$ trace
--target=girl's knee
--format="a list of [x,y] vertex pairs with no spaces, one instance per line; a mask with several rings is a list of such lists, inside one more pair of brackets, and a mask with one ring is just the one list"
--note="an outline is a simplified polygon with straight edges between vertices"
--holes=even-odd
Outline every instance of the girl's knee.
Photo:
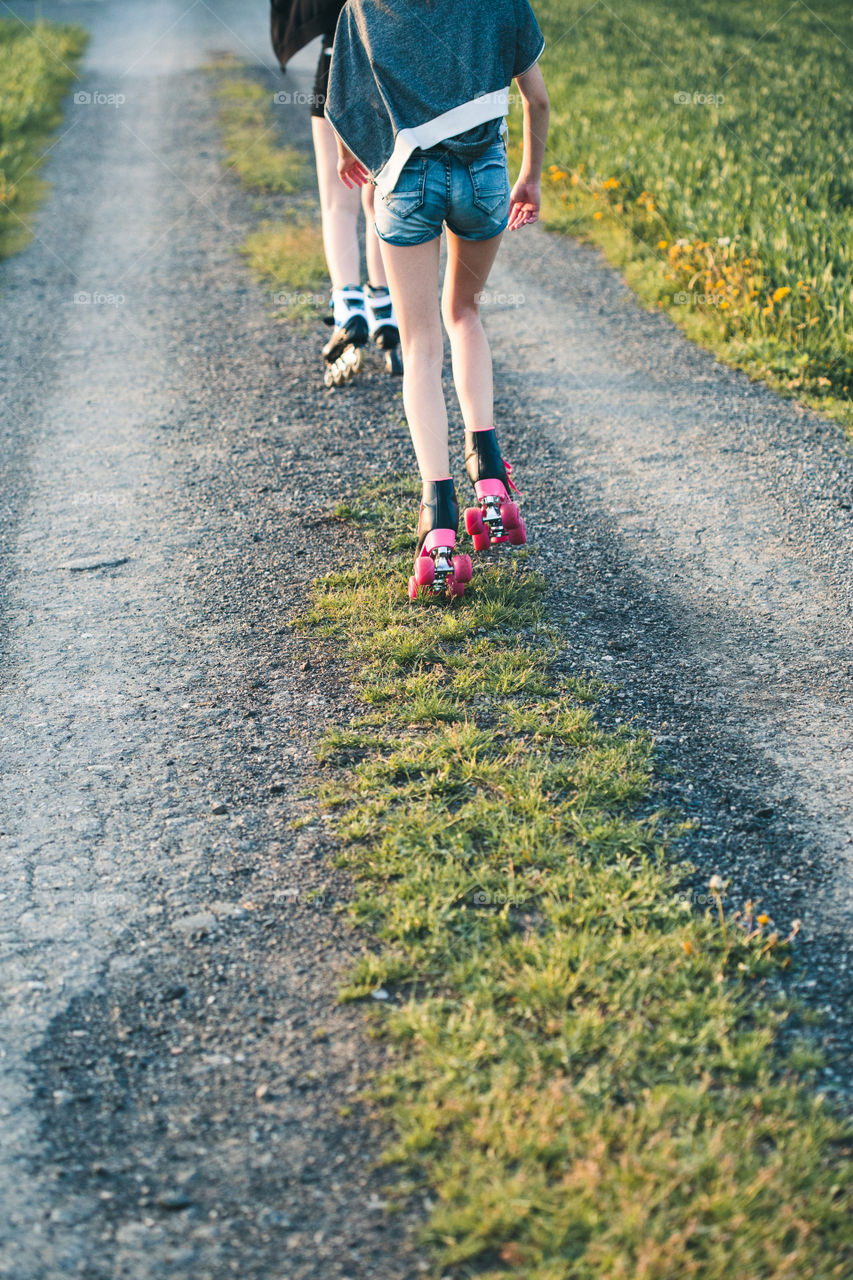
[[432,328],[417,330],[401,326],[401,344],[403,349],[404,367],[407,369],[416,365],[422,369],[443,364],[444,352],[444,344],[441,331]]
[[442,303],[442,316],[446,327],[449,333],[455,330],[463,331],[477,326],[481,323],[479,301],[473,298],[462,299],[450,298],[445,298]]

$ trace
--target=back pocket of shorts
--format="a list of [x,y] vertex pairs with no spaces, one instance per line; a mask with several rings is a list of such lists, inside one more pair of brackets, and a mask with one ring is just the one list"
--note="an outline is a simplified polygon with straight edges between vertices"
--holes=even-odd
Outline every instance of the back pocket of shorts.
[[486,154],[468,165],[473,187],[473,200],[475,205],[484,212],[491,215],[497,212],[502,205],[509,200],[510,188],[505,152],[492,147]]
[[411,158],[404,166],[394,190],[389,195],[380,197],[389,210],[397,217],[406,218],[422,207],[425,198],[426,160],[421,158]]

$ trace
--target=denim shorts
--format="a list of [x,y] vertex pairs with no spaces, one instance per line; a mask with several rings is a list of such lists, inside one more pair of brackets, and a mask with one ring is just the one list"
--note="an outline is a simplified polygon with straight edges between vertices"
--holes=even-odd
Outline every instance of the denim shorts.
[[503,139],[499,139],[477,159],[467,162],[447,151],[415,152],[405,164],[394,190],[386,197],[377,192],[375,203],[376,231],[381,240],[391,244],[409,246],[425,243],[439,237],[444,223],[457,236],[470,240],[488,239],[504,231],[508,221],[510,193],[506,148]]

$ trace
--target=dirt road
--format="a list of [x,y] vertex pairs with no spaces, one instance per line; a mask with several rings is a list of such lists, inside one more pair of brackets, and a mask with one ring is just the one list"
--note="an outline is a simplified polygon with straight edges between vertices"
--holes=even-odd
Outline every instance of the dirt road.
[[[289,629],[309,579],[357,551],[327,512],[361,478],[411,465],[398,392],[376,375],[335,396],[319,385],[315,338],[278,328],[235,251],[259,208],[223,171],[208,78],[199,70],[214,50],[228,49],[273,76],[263,7],[125,3],[40,5],[45,16],[80,21],[94,33],[79,89],[45,173],[53,187],[27,251],[0,266],[3,426],[0,742],[0,983],[0,1274],[26,1280],[61,1274],[95,1277],[411,1277],[419,1270],[405,1227],[383,1213],[380,1181],[369,1171],[383,1137],[353,1096],[380,1058],[359,1010],[335,1007],[336,983],[359,942],[333,910],[347,886],[330,868],[321,825],[292,826],[309,816],[310,742],[349,711],[347,680],[333,653]],[[607,712],[650,725],[675,768],[664,794],[701,822],[688,847],[702,869],[731,875],[733,896],[762,896],[781,920],[804,920],[800,989],[831,1013],[827,1030],[840,1055],[824,1083],[840,1085],[849,985],[851,789],[850,449],[833,428],[736,375],[681,339],[664,317],[645,315],[594,253],[538,233],[508,237],[487,308],[501,386],[500,417],[570,662],[614,681]],[[296,109],[282,127],[304,143],[308,121]],[[293,83],[309,87],[310,55]]]

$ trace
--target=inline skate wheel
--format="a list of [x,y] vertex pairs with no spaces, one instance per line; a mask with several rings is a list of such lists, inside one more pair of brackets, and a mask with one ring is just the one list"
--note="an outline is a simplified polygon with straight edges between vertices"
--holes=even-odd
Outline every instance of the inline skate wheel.
[[[473,573],[472,563],[470,557],[466,554],[460,554],[453,557],[453,580],[458,584],[463,586],[472,580]],[[463,594],[460,590],[459,594]]]

